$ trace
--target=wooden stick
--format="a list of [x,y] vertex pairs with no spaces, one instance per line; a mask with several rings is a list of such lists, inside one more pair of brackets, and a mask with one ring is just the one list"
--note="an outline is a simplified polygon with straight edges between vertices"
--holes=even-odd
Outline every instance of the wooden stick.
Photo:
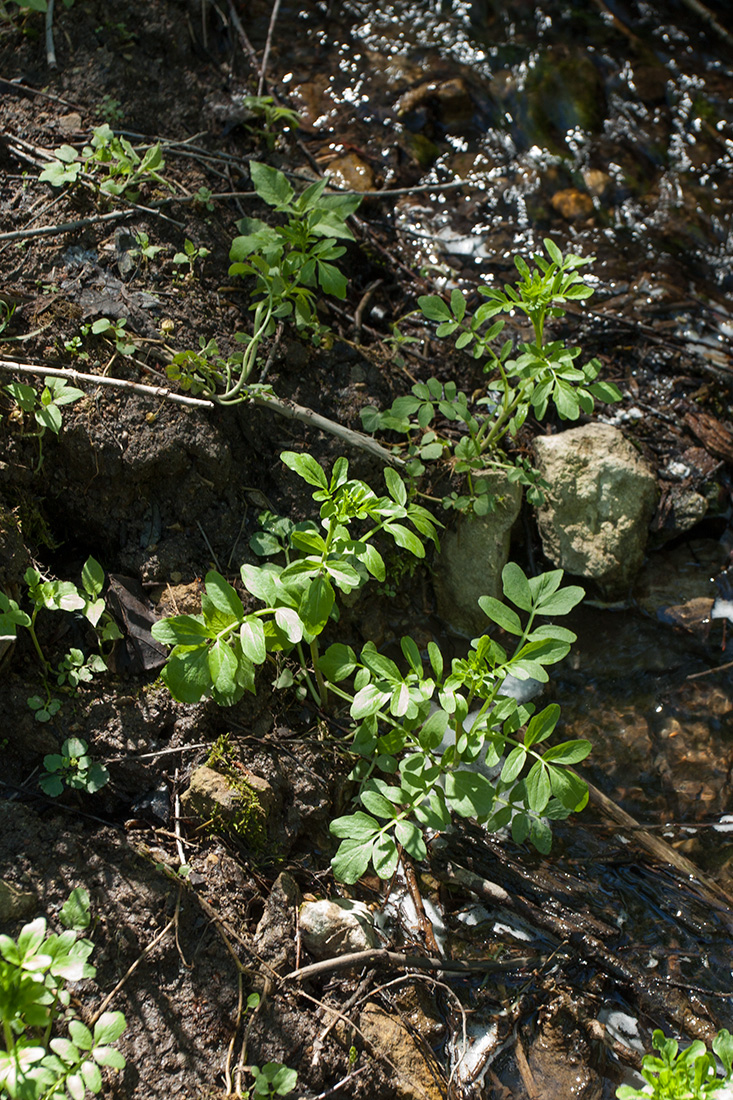
[[327,959],[293,971],[283,977],[282,981],[303,981],[327,973],[378,964],[421,970],[436,971],[448,971],[454,973],[486,973],[490,971],[512,971],[528,965],[536,965],[540,960],[538,956],[497,960],[493,959],[468,961],[408,955],[378,948]]
[[163,387],[155,387],[110,377],[88,374],[69,369],[56,368],[31,364],[20,364],[7,360],[0,360],[0,369],[23,374],[60,377],[76,382],[90,382],[96,385],[107,386],[123,389],[145,396],[158,397],[181,405],[209,408],[215,407],[212,402],[174,393]]

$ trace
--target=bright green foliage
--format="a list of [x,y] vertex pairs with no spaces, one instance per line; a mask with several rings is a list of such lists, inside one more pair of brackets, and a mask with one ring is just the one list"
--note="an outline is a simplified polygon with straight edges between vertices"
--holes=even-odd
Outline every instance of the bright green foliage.
[[[280,123],[286,129],[297,129],[299,125],[299,117],[297,112],[291,109],[277,105],[271,96],[260,96],[248,95],[241,98],[241,105],[250,116],[253,121],[245,119],[244,124],[246,128],[259,137],[263,138],[270,150],[274,148],[277,136],[276,129]],[[261,129],[253,123],[255,119],[263,121]]]
[[88,746],[84,739],[70,738],[63,742],[60,754],[50,754],[44,757],[44,766],[47,774],[40,777],[39,784],[46,795],[55,797],[61,794],[65,786],[74,789],[81,789],[93,794],[109,781],[109,773],[105,766],[97,762],[93,762],[87,752]]
[[143,231],[139,231],[135,233],[136,246],[130,250],[130,255],[134,257],[140,257],[145,265],[155,258],[159,252],[165,251],[165,246],[151,244],[149,235]]
[[117,352],[124,356],[130,356],[137,350],[137,346],[125,330],[128,319],[124,318],[113,320],[102,316],[92,323],[81,326],[81,331],[84,336],[93,335],[100,335],[112,342]]
[[[332,863],[337,878],[352,884],[372,865],[379,877],[390,878],[397,864],[400,847],[417,860],[427,856],[422,829],[443,830],[453,814],[478,820],[491,832],[510,825],[513,837],[518,844],[528,839],[542,852],[550,851],[551,835],[549,821],[563,818],[587,804],[587,786],[568,768],[588,756],[591,745],[583,739],[545,746],[559,719],[560,708],[553,704],[534,714],[534,705],[500,694],[506,676],[548,682],[547,667],[565,658],[576,636],[567,629],[547,623],[537,626],[535,619],[567,614],[582,598],[583,590],[575,586],[560,589],[561,569],[528,579],[517,565],[509,563],[503,571],[504,595],[527,617],[524,623],[517,612],[490,596],[478,600],[487,617],[518,640],[511,656],[487,635],[474,639],[466,659],[454,659],[448,671],[437,645],[429,643],[427,664],[412,638],[402,638],[403,669],[367,642],[358,658],[350,646],[331,645],[317,666],[333,692],[348,701],[355,730],[352,750],[360,757],[351,777],[360,782],[359,800],[364,808],[331,822],[331,832],[342,840]],[[498,774],[491,780],[486,770],[495,768]],[[350,688],[335,687],[350,680]]]
[[52,698],[48,676],[55,675],[57,686],[73,690],[82,682],[88,682],[96,672],[106,671],[107,665],[102,655],[92,655],[86,659],[79,649],[71,649],[54,673],[41,648],[36,631],[36,620],[41,610],[75,612],[81,612],[94,629],[101,647],[121,637],[120,631],[105,609],[105,603],[101,593],[104,583],[104,571],[96,560],[90,556],[83,566],[81,591],[72,581],[44,580],[36,569],[29,567],[24,576],[33,609],[31,616],[20,609],[18,604],[0,592],[0,635],[15,638],[18,626],[28,630],[43,671],[46,699],[36,694],[28,699],[28,704],[35,713],[36,720],[43,722],[50,720],[60,709],[60,701]]
[[249,1071],[254,1077],[254,1083],[250,1091],[250,1097],[267,1097],[284,1096],[288,1094],[296,1087],[298,1076],[297,1071],[280,1063],[270,1062],[260,1068],[253,1065],[249,1067]]
[[[190,704],[208,696],[224,706],[235,703],[246,690],[254,692],[255,667],[265,662],[268,653],[296,651],[304,667],[303,643],[317,653],[316,642],[334,611],[337,591],[347,594],[363,586],[371,577],[384,581],[385,564],[373,541],[377,534],[385,535],[417,557],[424,557],[423,539],[436,540],[436,523],[425,509],[408,502],[404,484],[390,467],[385,472],[388,495],[379,497],[363,482],[349,478],[346,458],[336,460],[330,479],[313,457],[285,451],[281,460],[316,490],[312,499],[320,504],[320,526],[313,522],[293,530],[289,536],[292,552],[286,565],[242,565],[241,578],[246,591],[264,606],[247,614],[234,588],[219,574],[212,571],[206,575],[201,614],[162,619],[151,628],[157,640],[174,647],[162,675],[173,697]],[[320,684],[316,698],[323,702],[324,689]]]
[[[84,1099],[88,1092],[98,1094],[102,1087],[101,1066],[124,1069],[125,1059],[111,1044],[121,1036],[127,1024],[121,1012],[107,1012],[101,1015],[91,1031],[75,1017],[66,983],[95,976],[96,970],[87,961],[93,950],[91,940],[78,938],[77,933],[90,924],[89,895],[83,888],[76,888],[59,914],[68,931],[57,934],[48,932],[45,917],[24,925],[16,941],[7,935],[0,936],[0,1015],[4,1047],[0,1051],[0,1095],[21,1100]],[[67,1036],[55,1035],[56,1026],[63,1019]]]
[[[495,503],[472,474],[488,467],[503,467],[511,479],[527,485],[530,503],[542,503],[544,485],[526,460],[508,463],[501,446],[507,436],[514,438],[530,413],[541,421],[552,403],[561,419],[577,420],[581,413],[591,414],[596,400],[611,402],[622,399],[615,384],[596,381],[602,365],[594,358],[581,367],[576,364],[581,348],[545,341],[545,319],[563,317],[567,302],[587,300],[594,293],[578,272],[593,259],[562,254],[551,239],[544,240],[547,257],[535,253],[532,268],[519,256],[514,257],[520,279],[502,290],[484,285],[477,292],[487,300],[470,316],[463,291],[454,288],[448,302],[437,296],[422,296],[418,301],[424,317],[439,324],[435,333],[440,337],[456,336],[456,348],[470,350],[475,359],[487,359],[484,370],[492,375],[486,395],[474,403],[451,382],[444,386],[435,379],[414,385],[410,395],[398,398],[386,413],[370,406],[361,412],[366,431],[391,430],[408,435],[409,472],[416,478],[425,472],[424,462],[443,457],[453,445],[430,427],[437,415],[465,425],[466,433],[454,447],[455,472],[468,474],[469,496],[447,498],[443,505],[486,514]],[[500,341],[505,321],[495,319],[499,314],[522,311],[533,324],[534,341],[520,346],[516,357],[512,357],[512,340]]]
[[194,277],[194,268],[196,261],[203,260],[210,254],[210,250],[202,246],[196,247],[190,239],[186,238],[184,244],[184,251],[175,254],[172,263],[180,267],[186,265],[189,267],[185,277],[192,281]]
[[727,1029],[720,1030],[713,1041],[712,1048],[724,1066],[724,1079],[717,1076],[716,1059],[699,1039],[679,1053],[677,1040],[666,1038],[662,1031],[658,1029],[653,1032],[652,1044],[660,1056],[644,1055],[641,1072],[647,1084],[641,1091],[626,1085],[617,1088],[616,1095],[619,1100],[700,1100],[716,1095],[723,1086],[733,1080],[733,1038]]
[[92,176],[102,195],[113,197],[123,196],[134,202],[139,198],[139,188],[145,184],[155,183],[167,187],[171,186],[160,174],[165,165],[159,143],[147,149],[141,157],[128,140],[121,136],[116,136],[108,124],[104,123],[94,129],[91,143],[83,149],[80,156],[73,146],[63,145],[55,151],[56,157],[39,175],[39,180],[48,182],[54,187],[73,185],[83,176]]
[[344,254],[345,248],[337,240],[353,240],[353,235],[345,221],[359,206],[360,198],[347,195],[323,195],[328,180],[316,181],[298,195],[283,174],[270,166],[252,160],[249,166],[253,184],[260,199],[288,220],[285,225],[272,226],[259,219],[244,218],[237,223],[242,235],[235,238],[230,251],[230,274],[255,277],[255,332],[270,336],[278,320],[293,318],[298,328],[318,336],[322,329],[316,311],[316,289],[343,299],[347,288],[346,278],[333,262]]
[[26,384],[16,382],[8,384],[4,388],[16,402],[22,413],[33,414],[37,427],[37,431],[26,433],[38,439],[39,457],[35,472],[40,472],[43,462],[42,439],[47,429],[58,435],[62,425],[62,418],[61,406],[73,403],[85,396],[83,391],[71,386],[61,377],[49,376],[40,395],[35,388]]

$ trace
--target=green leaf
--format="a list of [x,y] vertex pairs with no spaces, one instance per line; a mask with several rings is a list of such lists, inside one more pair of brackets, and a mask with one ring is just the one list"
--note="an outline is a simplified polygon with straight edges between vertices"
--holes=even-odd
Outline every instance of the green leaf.
[[395,871],[399,858],[398,849],[392,836],[384,832],[373,844],[372,861],[375,871],[380,878],[385,879],[391,878]]
[[525,779],[525,786],[529,808],[536,813],[541,814],[546,807],[551,795],[551,785],[547,767],[540,761],[536,761]]
[[328,621],[335,601],[335,595],[333,587],[327,577],[319,576],[310,581],[305,602],[301,607],[301,615],[305,628],[309,634],[316,635],[320,634]]
[[91,923],[90,906],[90,897],[88,891],[82,887],[77,887],[72,890],[67,900],[60,910],[59,918],[66,928],[77,930],[81,930],[87,927]]
[[522,746],[516,746],[508,755],[501,771],[501,780],[505,783],[511,783],[516,779],[523,769],[527,754],[526,749]]
[[161,677],[175,699],[185,703],[196,703],[209,692],[212,686],[208,660],[208,651],[203,645],[195,648],[181,647],[174,651],[163,670]]
[[491,811],[494,802],[495,792],[494,788],[486,777],[478,773],[463,771],[457,771],[446,775],[445,788],[446,798],[451,808],[463,818],[487,816]]
[[368,811],[377,817],[390,820],[394,817],[394,807],[385,797],[374,790],[366,789],[361,792],[360,797],[361,801]]
[[537,714],[533,716],[528,725],[525,737],[525,747],[529,749],[532,745],[544,741],[554,731],[560,716],[560,707],[556,704],[550,704]]
[[389,523],[385,525],[384,530],[392,536],[396,544],[401,547],[407,549],[414,555],[419,558],[425,557],[425,551],[422,543],[416,535],[400,524],[394,523]]
[[384,478],[390,495],[395,502],[402,506],[406,505],[407,499],[407,493],[405,485],[398,473],[392,467],[386,466],[384,472]]
[[537,605],[537,611],[546,616],[567,614],[582,601],[585,595],[585,591],[581,586],[573,585],[562,589],[545,599],[541,599]]
[[373,843],[360,840],[344,839],[331,862],[332,868],[335,876],[339,881],[349,884],[355,883],[365,872],[372,857]]
[[336,818],[330,823],[329,830],[332,835],[342,838],[348,838],[361,842],[371,839],[381,828],[378,822],[372,817],[359,810],[352,815]]
[[283,173],[265,164],[250,160],[249,169],[253,185],[260,199],[269,205],[275,207],[283,207],[291,203],[295,193]]
[[528,611],[532,609],[532,594],[528,580],[522,569],[515,563],[509,562],[502,571],[502,583],[505,596],[520,609]]
[[201,616],[182,615],[158,620],[151,626],[151,634],[157,641],[170,646],[194,647],[203,643],[211,636]]
[[82,568],[82,583],[85,590],[93,600],[96,598],[102,590],[105,576],[104,571],[101,566],[93,557],[89,557]]
[[336,642],[328,648],[325,653],[318,661],[318,667],[324,677],[332,683],[337,683],[352,674],[356,666],[355,652],[350,647]]
[[419,741],[422,748],[429,751],[437,749],[446,733],[448,726],[449,716],[443,709],[438,709],[431,714],[425,722],[419,732]]
[[555,243],[550,238],[545,238],[543,242],[548,255],[554,264],[561,268],[563,262],[562,253]]
[[218,639],[208,650],[208,660],[211,679],[217,690],[225,694],[231,693],[235,689],[237,668],[238,664],[237,658],[228,642],[223,639]]
[[591,753],[592,746],[590,742],[583,739],[569,741],[557,746],[551,747],[542,754],[542,759],[546,762],[568,766],[584,760]]
[[278,608],[275,612],[275,622],[289,641],[296,645],[302,639],[304,631],[303,624],[297,612],[290,608]]
[[345,299],[348,283],[344,275],[335,265],[322,261],[318,261],[317,265],[318,275],[318,282],[324,293],[333,295],[339,299]]
[[521,636],[523,630],[521,622],[517,614],[512,610],[493,597],[483,596],[478,599],[479,607],[489,618],[503,629],[512,634]]
[[395,835],[397,840],[409,855],[418,860],[423,860],[427,858],[427,851],[422,832],[414,823],[408,820],[397,821],[395,828]]
[[122,1012],[116,1011],[103,1013],[95,1023],[93,1040],[95,1045],[102,1044],[109,1044],[117,1040],[122,1035],[126,1028],[126,1021]]
[[390,700],[390,693],[382,691],[370,682],[356,694],[351,705],[350,712],[352,718],[359,720],[372,714],[376,714]]
[[309,484],[324,489],[328,489],[328,481],[322,468],[314,458],[307,454],[300,454],[293,452],[283,452],[280,456],[283,463],[295,472]]
[[445,302],[438,296],[420,296],[418,299],[418,305],[425,317],[430,320],[440,322],[451,321],[451,313],[449,308]]
[[263,664],[266,658],[266,646],[264,629],[261,619],[255,616],[248,616],[241,625],[239,635],[243,653],[256,665]]
[[205,575],[205,587],[206,593],[213,606],[224,616],[227,623],[240,621],[244,616],[244,609],[242,603],[233,587],[218,572],[211,571]]

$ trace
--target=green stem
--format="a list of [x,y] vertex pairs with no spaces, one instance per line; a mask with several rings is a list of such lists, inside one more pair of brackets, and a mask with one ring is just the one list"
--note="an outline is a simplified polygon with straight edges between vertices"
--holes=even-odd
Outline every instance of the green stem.
[[310,644],[310,651],[319,692],[320,696],[320,703],[323,710],[327,707],[328,699],[328,686],[318,666],[319,656],[318,640],[314,638]]
[[50,664],[46,659],[40,646],[35,630],[35,620],[39,609],[36,607],[33,613],[30,624],[28,628],[33,644],[44,670],[44,674],[50,670]]
[[314,702],[320,707],[321,705],[321,697],[315,686],[308,670],[307,664],[303,650],[302,643],[298,642],[295,647],[298,653],[300,664],[305,678],[306,684]]

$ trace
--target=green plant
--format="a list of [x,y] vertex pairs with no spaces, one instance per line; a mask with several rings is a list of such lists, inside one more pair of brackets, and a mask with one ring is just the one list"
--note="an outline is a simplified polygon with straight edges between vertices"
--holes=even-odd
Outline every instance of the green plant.
[[213,192],[208,188],[202,185],[194,195],[193,198],[194,205],[198,207],[202,207],[209,211],[213,211],[215,208],[213,200]]
[[[274,148],[277,137],[275,130],[281,123],[284,129],[297,129],[300,121],[297,112],[289,108],[276,105],[272,97],[268,96],[261,96],[247,95],[241,98],[241,105],[246,115],[244,125],[255,135],[264,139],[270,151]],[[250,119],[261,119],[264,126],[260,128],[250,122]]]
[[131,257],[140,257],[146,265],[151,260],[153,260],[158,253],[165,250],[165,246],[154,245],[150,243],[149,235],[141,230],[135,234],[136,246],[130,250]]
[[[446,498],[443,505],[484,514],[496,505],[485,484],[473,475],[492,466],[504,469],[509,479],[527,485],[530,503],[542,503],[544,484],[524,457],[511,462],[502,448],[507,438],[515,438],[530,412],[540,421],[552,403],[561,419],[577,420],[581,412],[591,414],[596,400],[610,402],[622,399],[615,384],[597,380],[602,364],[595,358],[581,367],[576,365],[581,349],[545,339],[546,319],[564,317],[566,303],[585,300],[593,294],[593,288],[582,280],[578,270],[593,260],[570,254],[564,257],[552,240],[544,240],[547,257],[534,253],[532,269],[519,255],[514,260],[519,276],[518,282],[501,290],[482,284],[477,293],[487,300],[469,315],[465,293],[455,288],[448,303],[436,295],[419,297],[418,303],[425,318],[438,323],[437,337],[456,336],[455,348],[469,350],[476,359],[485,359],[484,371],[491,375],[487,394],[473,403],[452,381],[443,386],[436,378],[413,386],[411,394],[397,399],[386,413],[370,406],[361,411],[366,431],[389,430],[408,435],[408,470],[414,478],[425,473],[425,461],[434,461],[452,452],[455,472],[467,474],[468,496],[454,494]],[[522,344],[513,358],[511,339],[498,345],[505,321],[495,319],[500,313],[524,313],[532,323],[534,342]],[[430,427],[438,414],[450,422],[463,424],[465,433],[456,444]]]
[[90,680],[93,673],[105,671],[107,666],[103,655],[94,655],[86,659],[79,649],[72,649],[60,663],[55,674],[41,647],[36,630],[36,621],[41,610],[81,612],[94,629],[103,654],[105,645],[121,638],[119,629],[106,611],[101,593],[104,583],[104,571],[96,560],[90,556],[82,568],[82,591],[73,582],[44,580],[36,568],[28,568],[24,576],[33,610],[30,616],[15,602],[0,591],[0,634],[7,638],[15,638],[19,626],[27,629],[40,662],[46,694],[46,698],[36,695],[29,697],[28,703],[38,721],[46,722],[57,713],[61,705],[59,700],[52,698],[49,678],[54,674],[57,686],[67,686],[73,690],[82,682]]
[[517,844],[529,839],[542,853],[551,849],[551,822],[583,808],[588,799],[587,785],[568,768],[588,756],[591,745],[581,739],[539,748],[553,734],[561,712],[553,703],[536,714],[533,703],[521,703],[503,691],[507,677],[548,682],[547,667],[565,658],[576,635],[565,628],[535,620],[568,613],[582,599],[583,590],[576,586],[561,588],[561,569],[528,579],[517,564],[509,563],[502,574],[504,596],[527,615],[524,625],[517,612],[490,596],[477,601],[487,617],[517,639],[512,655],[486,634],[472,641],[467,658],[454,660],[447,671],[438,645],[429,642],[427,664],[411,637],[401,639],[404,670],[367,642],[358,658],[350,647],[337,643],[328,648],[318,667],[331,692],[347,702],[355,733],[351,750],[360,758],[350,777],[360,783],[358,800],[363,808],[332,821],[331,832],[342,841],[332,863],[337,878],[354,883],[371,863],[379,877],[391,878],[402,850],[419,860],[427,857],[423,829],[443,830],[453,814],[475,819],[492,832],[509,826]]
[[[243,564],[240,578],[248,593],[265,606],[247,614],[235,589],[219,574],[212,571],[206,575],[201,614],[170,617],[156,622],[151,630],[157,640],[173,648],[161,677],[174,697],[189,704],[209,695],[220,705],[233,705],[245,691],[254,692],[255,668],[265,662],[269,653],[296,653],[313,697],[321,704],[326,702],[327,690],[318,668],[318,638],[335,612],[336,590],[347,594],[362,587],[371,577],[384,581],[385,564],[373,541],[380,533],[417,557],[424,557],[423,537],[437,542],[435,522],[426,510],[406,500],[405,486],[393,469],[384,470],[388,494],[379,498],[364,482],[348,478],[348,461],[342,457],[335,462],[330,480],[312,456],[286,452],[281,455],[283,462],[316,489],[312,498],[320,504],[320,528],[313,522],[292,531],[285,566],[269,563],[262,566]],[[309,647],[318,686],[313,684],[303,646]],[[418,534],[404,524],[409,522]]]
[[166,187],[171,187],[160,173],[166,165],[159,144],[148,148],[141,157],[126,138],[115,135],[107,122],[93,129],[91,143],[83,148],[80,159],[77,151],[73,146],[63,145],[55,150],[55,157],[39,175],[39,180],[48,182],[54,187],[73,185],[84,175],[90,176],[101,194],[113,197],[123,196],[132,201],[139,199],[139,187],[145,184],[157,183]]
[[[253,1065],[246,1067],[254,1078],[254,1084],[247,1090],[250,1096],[263,1096],[268,1097],[288,1095],[296,1085],[298,1076],[297,1071],[291,1069],[280,1063],[270,1062],[265,1064],[262,1068]],[[252,992],[247,998],[245,1012],[258,1007],[260,1003],[260,995]]]
[[35,472],[39,472],[43,464],[43,456],[42,441],[47,429],[58,435],[61,429],[63,418],[61,407],[76,402],[85,396],[83,391],[69,385],[64,379],[52,376],[47,378],[46,383],[40,393],[32,386],[16,382],[8,384],[4,388],[15,401],[22,418],[23,413],[32,413],[37,426],[37,431],[24,433],[38,440],[39,457]]
[[[640,1090],[624,1085],[617,1088],[616,1095],[619,1100],[668,1100],[699,1100],[716,1095],[723,1086],[733,1080],[733,1038],[727,1029],[720,1030],[712,1042],[713,1055],[698,1039],[680,1053],[677,1040],[666,1038],[662,1031],[658,1029],[653,1032],[652,1046],[659,1052],[660,1058],[648,1054],[643,1057],[641,1073],[648,1084]],[[718,1078],[715,1054],[724,1066],[724,1079]]]
[[15,306],[3,298],[0,298],[0,334],[7,328],[15,312]]
[[[0,1094],[20,1100],[49,1100],[53,1097],[83,1100],[88,1091],[98,1095],[102,1087],[101,1067],[124,1069],[126,1059],[111,1044],[121,1036],[127,1024],[121,1012],[103,1012],[90,1031],[76,1016],[65,983],[95,976],[95,967],[87,961],[94,949],[91,941],[76,935],[90,924],[89,895],[83,888],[76,888],[58,914],[66,930],[58,934],[48,932],[46,919],[41,917],[24,926],[16,940],[6,935],[0,936],[0,1018],[2,1022],[4,1049],[0,1050]],[[61,1022],[65,1024],[66,1036],[54,1034]]]
[[81,789],[93,794],[109,782],[109,773],[105,766],[92,760],[87,752],[88,748],[87,742],[77,737],[64,740],[60,754],[45,755],[43,763],[46,773],[39,780],[39,784],[46,795],[55,797],[61,794],[65,786],[74,789]]
[[193,281],[194,275],[194,266],[196,261],[205,259],[210,254],[210,250],[202,246],[196,247],[191,240],[185,238],[184,251],[176,253],[173,258],[173,264],[179,266],[188,265],[188,271],[185,277]]
[[109,124],[113,124],[122,122],[126,116],[120,100],[106,93],[97,105],[96,110],[96,114]]
[[93,322],[81,326],[82,335],[87,336],[91,333],[93,335],[100,335],[113,343],[116,352],[124,356],[131,356],[137,349],[137,345],[130,338],[125,329],[127,322],[126,318],[114,320],[102,316]]

